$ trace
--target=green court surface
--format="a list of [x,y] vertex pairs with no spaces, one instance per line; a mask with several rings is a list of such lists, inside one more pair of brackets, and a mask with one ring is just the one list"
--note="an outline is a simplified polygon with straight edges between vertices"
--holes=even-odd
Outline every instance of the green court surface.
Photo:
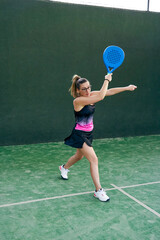
[[0,147],[0,237],[1,240],[50,240],[54,239],[59,240],[87,240],[91,239],[98,240],[160,240],[160,135],[148,136],[108,139],[102,139],[94,140],[93,145],[99,159],[99,167],[101,183],[110,198],[110,202],[101,202],[93,197],[94,186],[90,174],[89,167],[89,163],[85,158],[80,161],[71,167],[69,174],[69,180],[65,181],[61,179],[58,166],[66,162],[69,157],[76,151],[61,142],[18,146],[8,146]]

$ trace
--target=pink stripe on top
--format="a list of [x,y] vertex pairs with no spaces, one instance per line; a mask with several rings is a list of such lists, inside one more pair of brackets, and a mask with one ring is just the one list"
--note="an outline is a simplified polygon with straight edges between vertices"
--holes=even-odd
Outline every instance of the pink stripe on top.
[[76,130],[87,131],[92,131],[94,127],[93,122],[90,123],[83,126],[77,123],[75,127]]

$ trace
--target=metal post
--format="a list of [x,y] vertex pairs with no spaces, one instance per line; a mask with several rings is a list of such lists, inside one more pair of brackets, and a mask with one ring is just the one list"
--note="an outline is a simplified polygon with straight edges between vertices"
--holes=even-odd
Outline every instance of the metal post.
[[148,10],[149,12],[150,0],[148,0],[147,8],[147,12]]

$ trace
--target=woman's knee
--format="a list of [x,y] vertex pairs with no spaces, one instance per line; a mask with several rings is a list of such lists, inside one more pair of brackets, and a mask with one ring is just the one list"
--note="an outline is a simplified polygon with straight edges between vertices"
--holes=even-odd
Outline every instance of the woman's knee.
[[89,147],[85,142],[83,146],[82,152],[86,158],[87,158],[90,163],[94,163],[94,164],[98,165],[98,158],[93,148],[94,147]]
[[77,160],[77,161],[82,159],[83,158],[83,154],[77,152],[75,155],[75,157]]
[[96,156],[92,156],[89,160],[91,164],[95,164],[98,165],[98,157]]
[[84,156],[77,156],[77,160],[81,160],[83,157]]

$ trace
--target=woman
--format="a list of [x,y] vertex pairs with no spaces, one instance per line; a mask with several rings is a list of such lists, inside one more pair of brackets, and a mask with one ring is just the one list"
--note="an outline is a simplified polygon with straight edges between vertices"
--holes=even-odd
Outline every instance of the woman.
[[75,154],[69,158],[68,162],[64,165],[60,166],[59,169],[61,173],[61,177],[67,181],[68,177],[69,168],[74,164],[85,156],[90,163],[90,171],[92,179],[96,189],[93,195],[101,201],[108,201],[110,198],[107,196],[100,183],[98,165],[98,159],[94,150],[92,146],[92,142],[93,138],[92,134],[94,126],[93,123],[93,116],[95,109],[95,103],[103,100],[106,96],[110,96],[124,91],[134,91],[137,87],[133,85],[130,85],[126,87],[114,88],[108,90],[108,86],[112,79],[112,73],[105,76],[104,83],[99,91],[91,91],[91,87],[90,83],[86,78],[82,78],[78,75],[74,75],[72,79],[72,84],[70,90],[71,94],[74,98],[73,103],[76,122],[71,135],[65,139],[65,144],[66,144],[77,149]]

